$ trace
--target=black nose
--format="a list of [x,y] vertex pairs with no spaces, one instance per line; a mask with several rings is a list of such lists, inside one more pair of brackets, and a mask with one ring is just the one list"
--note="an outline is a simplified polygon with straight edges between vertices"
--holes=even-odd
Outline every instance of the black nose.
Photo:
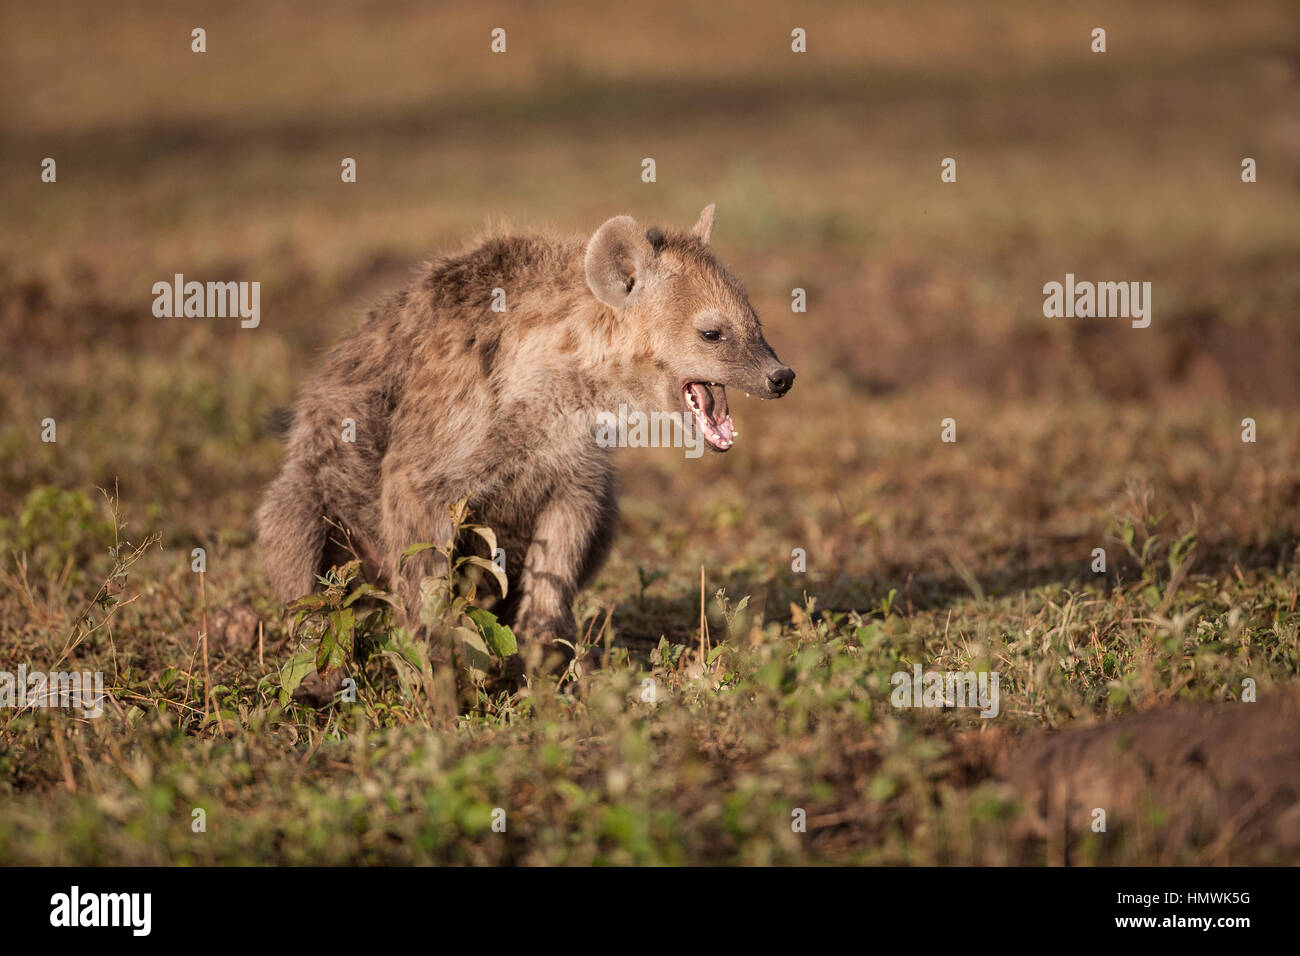
[[769,373],[767,381],[770,391],[775,395],[784,395],[792,386],[795,376],[794,371],[787,367],[781,367],[776,371]]

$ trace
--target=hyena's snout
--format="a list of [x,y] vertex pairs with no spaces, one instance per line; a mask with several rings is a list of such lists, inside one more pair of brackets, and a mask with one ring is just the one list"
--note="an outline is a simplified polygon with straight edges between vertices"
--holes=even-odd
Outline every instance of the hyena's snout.
[[765,349],[766,354],[754,356],[742,375],[732,383],[743,388],[747,394],[766,400],[782,397],[791,390],[796,374],[793,369],[783,363],[770,349]]
[[769,369],[766,374],[766,383],[769,394],[773,397],[781,397],[791,389],[796,374],[790,367],[779,364],[773,368]]

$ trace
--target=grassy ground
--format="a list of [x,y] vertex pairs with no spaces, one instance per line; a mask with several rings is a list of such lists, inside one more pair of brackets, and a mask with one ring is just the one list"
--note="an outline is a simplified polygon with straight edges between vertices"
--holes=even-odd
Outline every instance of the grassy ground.
[[[113,700],[98,721],[58,711],[0,711],[0,862],[941,863],[1300,862],[1293,751],[1269,750],[1293,734],[1300,647],[1300,417],[1298,56],[1294,13],[1280,2],[1225,13],[1194,3],[1047,12],[1039,4],[815,6],[792,20],[779,4],[715,4],[676,12],[577,3],[563,16],[489,4],[276,7],[222,3],[185,10],[65,4],[4,11],[6,89],[15,89],[0,138],[0,669],[102,669]],[[318,713],[289,701],[283,685],[302,640],[291,638],[256,561],[251,514],[282,453],[263,425],[367,304],[403,281],[422,258],[497,219],[587,232],[616,212],[684,226],[716,199],[715,247],[746,281],[775,349],[800,375],[786,402],[737,402],[738,447],[694,462],[657,449],[621,452],[624,512],[618,549],[578,610],[604,657],[567,686],[539,678],[517,696],[486,693],[459,709],[401,683],[405,665],[377,654],[357,700]],[[1196,760],[1170,742],[1135,790],[1109,774],[1105,752],[1059,806],[1050,747],[1120,721],[1127,750],[1171,704],[1233,707],[1253,680],[1261,716],[1244,731],[1214,731]],[[151,284],[173,275],[261,281],[263,324],[152,317]],[[1153,324],[1043,318],[1041,286],[1065,275],[1154,283]],[[1000,716],[892,707],[890,675],[923,668],[999,672]],[[245,604],[263,621],[262,646],[216,617]],[[203,611],[213,632],[207,667],[220,713],[204,715]],[[714,657],[699,661],[700,566]],[[508,28],[508,54],[487,52],[493,26]],[[1107,27],[1109,53],[1089,53],[1089,30]],[[358,158],[359,182],[338,182],[341,157]],[[206,27],[209,53],[189,53],[189,30]],[[792,27],[808,29],[808,54],[788,52]],[[193,547],[208,553],[203,588],[190,566]],[[1258,159],[1259,182],[1240,182],[1241,157]],[[58,160],[57,184],[38,181],[44,156]],[[946,156],[958,159],[958,183],[938,181]],[[658,183],[639,181],[644,156],[657,159]],[[793,287],[808,290],[808,312],[789,311]],[[57,420],[57,443],[41,442],[43,418]],[[1105,834],[1088,826],[1099,804],[1110,818]],[[1091,572],[1093,548],[1107,549],[1107,572]],[[1257,421],[1258,442],[1240,441],[1244,417]]]

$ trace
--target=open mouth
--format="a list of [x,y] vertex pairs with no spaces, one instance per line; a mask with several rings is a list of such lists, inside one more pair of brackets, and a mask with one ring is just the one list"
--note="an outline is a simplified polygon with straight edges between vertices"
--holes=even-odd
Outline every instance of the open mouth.
[[683,399],[694,416],[697,428],[711,447],[717,451],[727,451],[732,447],[737,433],[729,413],[724,385],[699,381],[686,383],[682,388]]

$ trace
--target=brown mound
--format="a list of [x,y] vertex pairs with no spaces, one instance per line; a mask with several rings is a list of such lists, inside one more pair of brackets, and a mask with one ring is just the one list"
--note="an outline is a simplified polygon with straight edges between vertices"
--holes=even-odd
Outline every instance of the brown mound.
[[1101,725],[1033,735],[1000,747],[986,735],[982,745],[971,741],[967,756],[1016,789],[1027,803],[1022,823],[1023,836],[1048,840],[1049,852],[1062,863],[1076,837],[1091,833],[1095,808],[1105,810],[1107,834],[1138,830],[1164,847],[1202,846],[1205,862],[1226,863],[1243,852],[1255,859],[1261,850],[1280,859],[1294,859],[1300,848],[1300,704],[1295,696],[1260,703],[1180,704],[1123,717]]

